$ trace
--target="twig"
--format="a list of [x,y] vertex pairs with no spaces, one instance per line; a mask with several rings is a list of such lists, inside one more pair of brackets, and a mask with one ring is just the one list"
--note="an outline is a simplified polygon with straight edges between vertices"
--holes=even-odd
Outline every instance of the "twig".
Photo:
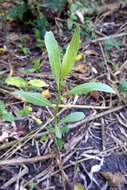
[[19,164],[32,163],[45,160],[52,158],[53,158],[57,155],[53,154],[49,154],[49,155],[42,156],[38,156],[29,158],[19,158],[15,159],[3,160],[0,161],[0,166],[7,165],[15,165]]
[[127,35],[127,32],[122,33],[114,34],[108,36],[97,38],[92,40],[84,41],[86,42],[82,43],[82,47],[86,46],[92,43],[95,43],[101,41],[107,40],[112,38],[116,38],[120,37],[125,36]]
[[67,109],[72,108],[80,108],[85,109],[83,108],[94,109],[108,109],[112,107],[109,106],[105,107],[107,106],[101,106],[87,105],[80,105],[66,104],[65,105],[63,104],[58,105],[62,108],[69,108]]

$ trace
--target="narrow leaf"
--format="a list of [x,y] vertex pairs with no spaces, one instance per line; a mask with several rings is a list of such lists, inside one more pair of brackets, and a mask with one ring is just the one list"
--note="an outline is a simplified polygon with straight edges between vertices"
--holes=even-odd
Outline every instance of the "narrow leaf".
[[73,67],[73,65],[75,61],[77,53],[79,48],[80,40],[80,29],[81,28],[77,27],[74,33],[71,41],[68,47],[64,56],[62,64],[61,75],[62,79],[64,79],[71,71]]
[[19,96],[24,99],[28,102],[34,104],[32,105],[45,106],[51,106],[53,105],[49,102],[50,101],[45,98],[39,93],[31,92],[20,91],[16,91],[12,94],[16,95],[20,95]]
[[108,85],[103,83],[97,82],[90,82],[88,83],[82,84],[75,87],[69,91],[65,92],[66,95],[73,94],[86,94],[92,91],[101,91],[109,93],[115,94],[115,91]]
[[59,122],[63,124],[64,123],[66,123],[73,122],[81,120],[85,118],[85,114],[82,112],[76,112],[72,113],[68,115]]
[[60,69],[61,65],[60,60],[60,52],[59,47],[56,40],[55,39],[54,34],[50,31],[51,32],[46,32],[45,39],[45,43],[48,53],[50,63],[52,72],[56,81],[57,85],[59,84],[60,74]]

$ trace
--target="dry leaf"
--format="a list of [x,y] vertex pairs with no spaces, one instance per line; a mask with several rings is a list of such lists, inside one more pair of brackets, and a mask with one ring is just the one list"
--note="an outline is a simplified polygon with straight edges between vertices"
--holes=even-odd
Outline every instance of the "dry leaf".
[[0,17],[2,17],[6,15],[4,13],[0,13]]
[[51,98],[51,94],[49,90],[49,89],[42,91],[42,95],[46,98]]
[[0,54],[7,53],[7,49],[5,48],[0,48]]
[[2,135],[0,137],[0,142],[6,142],[4,141],[8,140],[9,136],[9,132],[7,131],[3,131]]
[[96,101],[98,102],[100,97],[100,92],[98,91],[94,91],[90,92],[90,97]]
[[76,14],[81,22],[82,23],[84,24],[84,16],[81,11],[77,10],[75,14]]
[[13,33],[9,35],[8,38],[9,40],[14,42],[15,41],[19,40],[19,35],[15,33]]
[[126,178],[125,178],[121,172],[114,173],[108,172],[104,172],[100,174],[108,181],[111,186],[121,186],[125,184],[127,184]]
[[87,50],[83,53],[87,56],[90,55],[98,55],[98,53],[96,51],[92,50]]
[[84,57],[80,54],[78,54],[76,57],[75,61],[79,61]]
[[75,184],[74,186],[74,190],[85,190],[83,185],[79,184]]
[[42,125],[42,121],[38,118],[34,116],[32,116],[32,118],[36,123],[40,125],[41,123]]
[[75,66],[74,71],[81,72],[79,73],[84,73],[88,72],[88,67],[84,64],[79,64]]

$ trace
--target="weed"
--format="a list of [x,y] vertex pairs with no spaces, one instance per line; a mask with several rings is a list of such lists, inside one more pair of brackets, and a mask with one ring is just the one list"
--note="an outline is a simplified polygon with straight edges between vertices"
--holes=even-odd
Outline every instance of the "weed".
[[66,78],[68,74],[72,71],[74,63],[76,58],[80,43],[80,29],[81,28],[77,27],[74,33],[71,41],[68,47],[61,63],[60,50],[60,49],[54,36],[52,32],[46,32],[45,39],[45,43],[48,53],[51,68],[57,87],[57,89],[56,104],[52,104],[49,100],[42,96],[42,94],[34,92],[27,92],[19,90],[14,92],[15,95],[19,95],[22,98],[31,103],[35,105],[53,107],[54,109],[54,122],[52,126],[48,127],[55,135],[55,139],[54,139],[59,149],[60,148],[61,148],[63,144],[62,136],[66,133],[68,132],[68,123],[69,123],[81,120],[85,118],[85,116],[83,112],[75,112],[70,114],[66,116],[60,120],[59,115],[58,117],[59,108],[61,101],[62,97],[66,95],[81,94],[86,94],[92,91],[101,91],[115,94],[115,91],[109,86],[103,83],[97,82],[91,82],[79,85],[75,87],[68,91],[65,91],[66,83]]
[[119,86],[119,90],[120,94],[127,94],[127,81],[125,79],[121,79],[123,80],[120,80]]
[[6,111],[6,107],[3,101],[0,100],[0,121],[1,119],[8,122],[10,122],[15,121],[15,117],[10,113]]
[[25,56],[27,56],[30,52],[29,48],[25,47],[23,44],[18,44],[18,46],[22,51]]

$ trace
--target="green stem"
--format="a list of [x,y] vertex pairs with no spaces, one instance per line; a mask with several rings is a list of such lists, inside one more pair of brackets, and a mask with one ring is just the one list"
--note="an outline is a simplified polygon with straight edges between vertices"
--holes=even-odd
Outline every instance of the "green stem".
[[57,97],[55,109],[54,114],[54,122],[55,126],[58,126],[58,117],[59,107],[61,100],[61,85],[59,85]]

